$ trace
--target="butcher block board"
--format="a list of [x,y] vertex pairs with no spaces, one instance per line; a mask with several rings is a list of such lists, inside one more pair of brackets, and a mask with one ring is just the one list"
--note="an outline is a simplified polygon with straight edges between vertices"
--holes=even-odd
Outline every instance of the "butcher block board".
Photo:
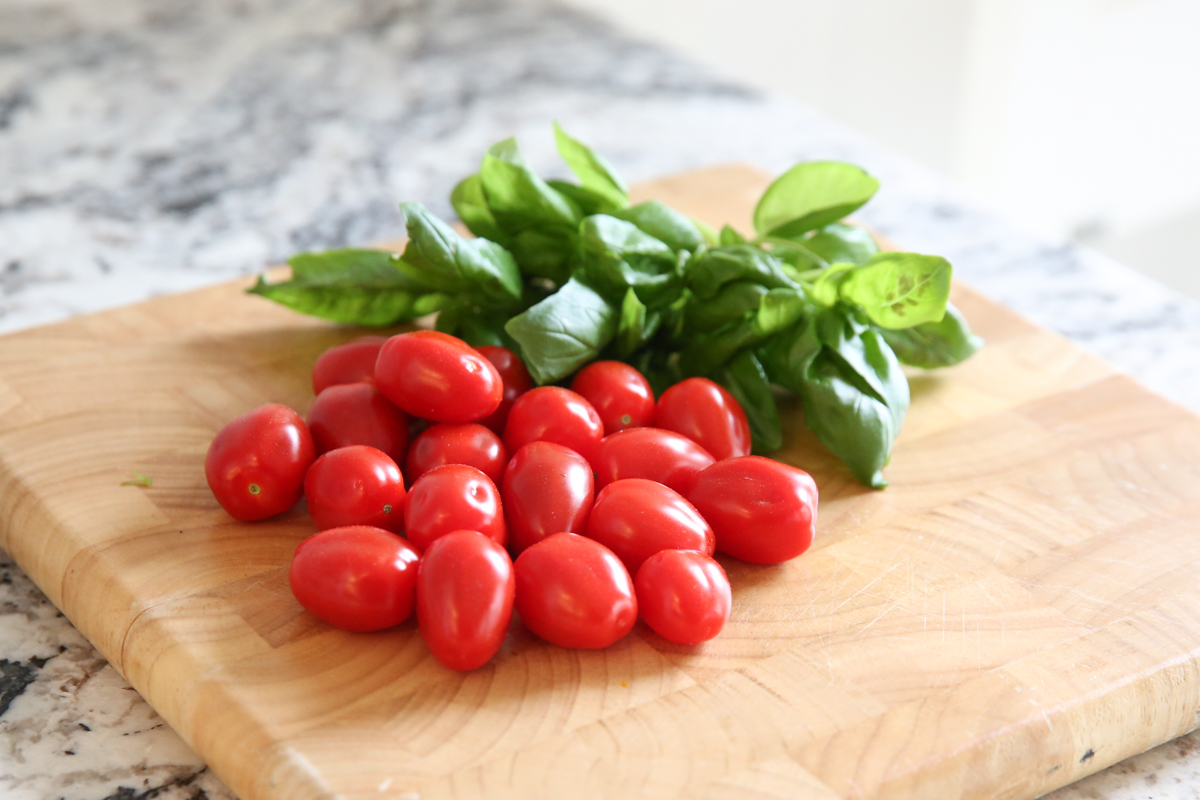
[[[1146,390],[1079,349],[959,285],[953,298],[989,344],[955,369],[911,375],[912,407],[880,492],[864,488],[806,432],[797,403],[782,403],[787,446],[776,457],[814,473],[822,496],[814,548],[790,563],[768,568],[722,559],[733,585],[734,611],[721,637],[698,648],[671,645],[640,624],[621,642],[603,651],[569,651],[540,643],[515,620],[502,650],[487,666],[465,674],[445,670],[429,653],[412,622],[376,635],[343,633],[306,614],[289,593],[285,574],[294,548],[314,530],[303,507],[271,521],[245,525],[224,515],[205,485],[202,464],[208,443],[226,421],[264,402],[284,402],[305,413],[310,403],[309,369],[321,350],[362,333],[309,319],[244,293],[242,281],[97,314],[0,338],[0,542],[50,598],[244,800],[500,798],[1032,798],[1200,726],[1200,419]],[[769,179],[744,167],[725,167],[661,180],[640,189],[704,220],[747,228],[752,203]],[[153,478],[153,487],[122,485],[135,471]]]

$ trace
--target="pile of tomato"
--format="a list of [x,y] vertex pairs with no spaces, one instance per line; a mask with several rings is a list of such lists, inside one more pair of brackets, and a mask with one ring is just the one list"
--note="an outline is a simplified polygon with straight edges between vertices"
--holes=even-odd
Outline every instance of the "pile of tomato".
[[603,648],[624,637],[640,616],[652,630],[674,643],[697,644],[717,636],[731,612],[731,586],[713,551],[752,563],[774,564],[796,557],[810,547],[815,529],[818,490],[807,472],[750,453],[750,431],[743,409],[723,387],[702,377],[681,381],[656,399],[643,375],[625,363],[593,362],[578,373],[570,387],[535,387],[519,357],[504,347],[473,348],[451,335],[419,330],[388,338],[367,337],[327,350],[313,368],[314,400],[306,422],[291,408],[269,403],[235,419],[219,432],[206,455],[206,477],[218,501],[235,519],[256,521],[284,512],[304,497],[318,532],[298,545],[290,570],[290,588],[304,608],[331,624],[351,631],[374,631],[398,625],[416,611],[419,629],[433,654],[448,667],[465,671],[486,663],[502,645],[514,608],[532,633],[563,648]]

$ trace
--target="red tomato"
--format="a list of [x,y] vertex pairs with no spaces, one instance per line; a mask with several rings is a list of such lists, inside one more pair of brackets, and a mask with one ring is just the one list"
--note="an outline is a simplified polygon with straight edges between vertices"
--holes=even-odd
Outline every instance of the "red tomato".
[[532,390],[518,398],[510,411],[504,434],[504,442],[510,453],[515,453],[526,444],[535,441],[550,441],[574,450],[591,463],[604,431],[603,424],[592,405],[575,392],[555,386],[544,386]]
[[811,476],[797,468],[764,457],[749,456],[717,462],[700,474],[688,498],[713,527],[718,549],[731,556],[751,563],[772,564],[788,560],[805,552],[813,541],[818,507],[818,490]]
[[380,336],[364,336],[347,343],[330,348],[319,356],[313,368],[312,380],[314,394],[319,395],[327,388],[334,385],[373,381],[375,363],[380,349],[387,338]]
[[707,378],[689,378],[667,389],[659,399],[655,410],[654,425],[684,435],[701,445],[717,460],[748,455],[751,451],[751,435],[747,417],[737,400],[724,388]]
[[479,469],[498,485],[502,479],[508,459],[507,451],[498,436],[487,428],[475,423],[441,423],[429,427],[417,437],[409,451],[405,472],[410,482],[415,482],[420,476],[434,468],[447,464],[465,464]]
[[562,647],[588,649],[607,647],[627,634],[637,620],[637,601],[629,574],[619,559],[609,550],[593,540],[572,533],[558,533],[529,547],[517,559],[514,566],[516,577],[516,607],[524,624],[534,633],[548,642]]
[[390,400],[409,414],[438,422],[470,422],[487,416],[496,410],[502,400],[503,386],[499,373],[489,361],[460,339],[441,332],[421,330],[393,336],[382,345],[375,367],[375,383]]
[[715,560],[698,552],[681,550],[663,550],[649,557],[637,572],[635,586],[640,614],[648,626],[661,636],[677,644],[692,645],[710,640],[719,634],[730,614],[732,600],[730,583],[723,569]]
[[403,530],[405,489],[400,469],[388,455],[372,447],[356,445],[333,450],[318,458],[309,469],[303,485],[309,512],[319,530],[348,526],[368,525],[397,532]]
[[409,617],[414,607],[419,554],[405,539],[381,529],[367,526],[351,526],[322,531],[301,542],[296,551],[289,572],[290,589],[303,607],[325,622],[350,631],[374,631],[398,625]]
[[464,465],[451,464],[438,467],[426,473],[414,482],[408,495],[405,512],[406,536],[423,552],[438,538],[453,531],[470,530],[482,533],[501,545],[505,544],[507,536],[500,494],[491,480],[476,468]]
[[408,446],[409,417],[394,405],[374,386],[368,383],[359,382],[331,386],[320,393],[314,401],[308,415],[308,423],[318,454],[349,445],[367,445],[387,453],[397,464],[402,463]]
[[597,486],[602,488],[615,481],[630,478],[643,478],[661,483],[685,496],[691,489],[699,473],[714,462],[713,457],[695,442],[677,433],[656,428],[634,428],[606,436],[600,444],[595,463]]
[[647,426],[652,423],[655,409],[654,395],[648,382],[640,372],[633,367],[618,361],[597,361],[583,368],[572,381],[571,388],[590,402],[602,420],[606,435],[628,428]]
[[432,543],[421,559],[417,577],[417,612],[419,628],[430,651],[446,667],[457,670],[470,670],[483,665],[498,651],[505,637],[512,614],[515,587],[513,564],[504,548],[476,531],[462,530],[449,533]]
[[244,521],[259,520],[287,511],[300,500],[305,474],[315,456],[313,440],[304,422],[294,410],[278,404],[265,404],[232,420],[216,435],[207,452],[205,463],[206,479],[220,505],[234,518]]
[[664,549],[695,550],[711,556],[715,542],[713,530],[696,509],[678,493],[661,484],[647,479],[622,479],[608,485],[598,493],[589,518],[586,535],[609,548],[619,557],[631,574],[635,574],[646,558]]
[[520,357],[515,353],[507,348],[499,346],[480,346],[477,350],[495,366],[501,377],[503,384],[503,396],[499,407],[490,415],[477,421],[502,436],[511,406],[519,396],[532,389],[534,384],[528,371]]
[[502,496],[512,552],[519,554],[530,546],[553,534],[564,532],[583,533],[593,503],[594,489],[592,468],[585,459],[573,450],[551,442],[538,441],[525,445],[513,456],[504,475],[502,487]]

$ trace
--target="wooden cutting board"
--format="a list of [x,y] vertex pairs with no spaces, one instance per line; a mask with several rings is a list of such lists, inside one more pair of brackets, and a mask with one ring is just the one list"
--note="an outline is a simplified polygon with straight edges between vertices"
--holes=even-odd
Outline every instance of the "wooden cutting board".
[[[412,623],[378,634],[350,634],[330,628],[303,611],[287,589],[286,572],[294,547],[314,530],[302,507],[272,522],[239,524],[221,512],[204,483],[202,461],[209,442],[225,421],[265,401],[309,408],[309,370],[318,352],[359,332],[317,322],[242,293],[240,282],[71,320],[0,338],[0,542],[61,610],[244,799],[364,798],[1031,798],[1200,726],[1200,419],[1135,384],[1069,343],[958,285],[954,299],[989,345],[959,368],[912,375],[912,408],[887,473],[892,487],[879,493],[862,487],[805,431],[797,404],[783,406],[788,446],[778,457],[813,472],[822,490],[817,542],[806,556],[773,568],[722,560],[734,586],[734,614],[720,638],[695,649],[670,645],[640,624],[622,643],[595,653],[544,646],[516,622],[500,654],[482,669],[463,675],[444,669],[429,655]],[[767,177],[742,167],[726,167],[661,180],[640,190],[715,224],[730,221],[743,228]],[[136,470],[154,479],[152,488],[120,485]]]

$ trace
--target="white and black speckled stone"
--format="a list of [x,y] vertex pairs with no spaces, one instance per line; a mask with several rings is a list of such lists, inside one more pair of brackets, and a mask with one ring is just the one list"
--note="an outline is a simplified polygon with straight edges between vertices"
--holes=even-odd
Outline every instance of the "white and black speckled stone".
[[[401,233],[396,202],[416,199],[449,217],[448,191],[493,141],[515,133],[536,169],[558,171],[548,124],[555,118],[609,157],[630,181],[733,159],[778,171],[804,158],[840,158],[862,164],[881,178],[884,188],[861,216],[904,248],[947,255],[961,278],[1038,323],[1061,332],[1168,397],[1200,412],[1200,306],[1092,252],[1031,237],[981,211],[938,177],[803,109],[744,89],[658,49],[629,41],[592,19],[536,0],[433,2],[426,0],[215,0],[207,2],[132,0],[25,0],[0,6],[0,331],[8,331],[252,273],[295,252],[393,238]],[[233,796],[6,559],[0,570],[0,795],[11,800],[133,798],[225,800]],[[1200,738],[1193,734],[1053,794],[1055,800],[1200,798]]]

